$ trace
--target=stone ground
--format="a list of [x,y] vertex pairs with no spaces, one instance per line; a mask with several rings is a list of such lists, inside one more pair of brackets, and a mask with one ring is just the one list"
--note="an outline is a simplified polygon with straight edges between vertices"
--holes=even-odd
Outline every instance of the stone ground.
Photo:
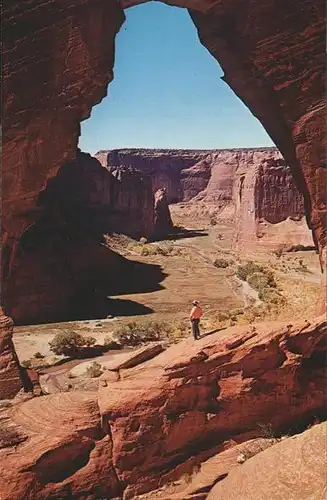
[[[154,310],[152,314],[85,321],[76,321],[63,323],[16,327],[14,331],[14,342],[20,361],[31,359],[37,351],[44,356],[47,363],[54,364],[60,360],[60,356],[54,356],[49,349],[48,343],[57,332],[65,330],[75,330],[86,336],[90,335],[96,338],[98,344],[103,344],[104,338],[112,336],[117,326],[133,320],[140,321],[147,319],[169,322],[174,325],[180,325],[184,335],[190,334],[188,316],[192,300],[199,299],[204,309],[204,316],[201,324],[202,332],[217,328],[217,314],[253,304],[261,304],[257,297],[257,292],[236,277],[235,272],[237,264],[246,260],[243,255],[237,255],[231,248],[233,226],[228,218],[228,212],[218,215],[213,207],[206,207],[200,204],[189,205],[184,203],[170,206],[174,223],[187,229],[189,233],[172,241],[160,242],[159,244],[170,248],[168,255],[141,255],[142,246],[125,237],[112,238],[109,244],[114,250],[118,250],[128,258],[141,262],[161,265],[166,276],[159,290],[150,292],[115,296],[114,299],[130,300]],[[266,264],[274,272],[278,288],[287,300],[287,305],[272,309],[258,320],[292,319],[299,314],[313,315],[319,291],[320,275],[318,257],[314,251],[303,251],[283,254],[279,259],[274,253],[254,253],[248,257],[255,261]],[[235,264],[225,269],[218,269],[212,264],[217,257],[232,260]],[[214,216],[217,220],[217,225],[211,225],[210,220]],[[239,321],[247,321],[239,316]]]

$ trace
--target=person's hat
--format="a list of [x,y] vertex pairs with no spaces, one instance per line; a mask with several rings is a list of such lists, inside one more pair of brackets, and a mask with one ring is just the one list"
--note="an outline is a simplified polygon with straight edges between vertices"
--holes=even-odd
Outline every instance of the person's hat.
[[194,300],[193,303],[193,305],[197,305],[200,303],[196,300]]

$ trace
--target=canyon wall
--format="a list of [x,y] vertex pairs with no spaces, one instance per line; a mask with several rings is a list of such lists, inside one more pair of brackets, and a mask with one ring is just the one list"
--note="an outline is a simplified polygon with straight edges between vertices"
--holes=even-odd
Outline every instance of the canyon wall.
[[63,165],[56,176],[48,181],[46,188],[40,193],[34,216],[36,220],[22,235],[16,248],[14,264],[3,256],[4,275],[2,291],[2,299],[6,310],[18,324],[68,320],[74,318],[87,318],[89,314],[100,317],[113,313],[106,301],[106,295],[115,291],[115,283],[121,282],[128,270],[124,260],[104,246],[103,235],[117,232],[136,238],[144,237],[148,239],[165,236],[172,227],[166,196],[157,196],[156,203],[152,191],[151,178],[130,167],[124,167],[107,169],[102,167],[96,159],[87,154],[78,152],[76,159]]
[[228,214],[233,216],[235,227],[235,247],[241,249],[269,249],[301,244],[305,246],[313,246],[312,236],[306,224],[304,200],[294,181],[291,169],[276,148],[250,148],[248,149],[210,150],[152,150],[138,149],[106,151],[97,152],[96,157],[109,169],[112,161],[121,168],[131,167],[136,168],[152,177],[153,191],[159,187],[165,187],[169,202],[194,202],[199,201],[214,205],[221,214],[228,208]]
[[130,167],[105,169],[98,161],[89,154],[78,152],[75,161],[68,162],[61,167],[57,175],[49,181],[45,190],[41,192],[38,201],[38,205],[48,217],[56,216],[60,213],[66,224],[85,226],[89,231],[101,234],[113,232],[119,232],[137,238],[142,236],[151,237],[154,230],[154,198],[152,193],[151,178]]

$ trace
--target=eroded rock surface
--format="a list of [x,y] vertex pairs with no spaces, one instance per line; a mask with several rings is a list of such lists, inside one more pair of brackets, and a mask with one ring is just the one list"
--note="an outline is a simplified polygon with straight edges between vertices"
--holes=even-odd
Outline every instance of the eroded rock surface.
[[168,204],[166,190],[163,188],[155,192],[154,199],[155,222],[154,231],[154,237],[158,239],[164,238],[172,232],[174,227],[173,222],[171,218],[170,212]]
[[326,447],[327,431],[327,426],[325,422],[315,426],[301,434],[289,438],[279,443],[250,459],[240,467],[236,468],[230,472],[227,478],[217,484],[211,491],[206,500],[228,499],[233,500],[239,500],[241,491],[241,500],[261,500],[265,498],[269,500],[315,500],[323,500],[327,492],[327,451]]
[[304,199],[293,180],[291,168],[287,165],[280,152],[274,148],[251,148],[245,149],[195,151],[191,150],[147,150],[141,149],[101,151],[96,156],[104,167],[115,163],[124,169],[128,164],[151,176],[154,191],[158,185],[164,187],[169,202],[195,202],[200,201],[215,207],[222,217],[232,217],[235,225],[235,246],[243,250],[256,248],[264,250],[294,245],[313,246],[312,234],[306,225]]
[[102,234],[106,233],[119,232],[135,238],[146,237],[151,237],[154,230],[154,202],[152,191],[151,179],[135,169],[126,167],[117,169],[113,167],[109,170],[102,167],[97,159],[88,154],[79,152],[75,161],[66,163],[59,171],[56,177],[50,179],[45,190],[40,193],[38,204],[50,219],[61,217],[62,223],[74,226],[84,227],[87,232]]
[[[119,497],[122,490],[124,499],[135,498],[140,494],[155,490],[186,473],[193,474],[202,463],[226,449],[226,442],[230,441],[229,447],[260,435],[258,424],[269,425],[274,432],[288,432],[295,426],[305,426],[326,407],[325,378],[326,333],[327,325],[324,317],[311,322],[301,322],[291,325],[269,323],[257,325],[257,335],[246,340],[246,326],[233,328],[207,336],[195,343],[191,338],[173,346],[154,358],[134,368],[120,369],[120,379],[114,378],[106,380],[106,386],[100,386],[98,394],[77,392],[44,396],[8,408],[3,415],[11,430],[24,437],[24,441],[7,446],[1,450],[1,474],[3,478],[0,494],[4,500],[31,500],[77,498]],[[231,350],[225,346],[242,337],[243,343]],[[223,464],[217,459],[209,463]],[[213,470],[209,474],[212,479]]]
[[0,307],[0,399],[13,398],[23,387],[22,371],[19,366],[18,359],[14,347],[12,339],[13,331],[13,321],[8,317],[4,315],[2,310]]

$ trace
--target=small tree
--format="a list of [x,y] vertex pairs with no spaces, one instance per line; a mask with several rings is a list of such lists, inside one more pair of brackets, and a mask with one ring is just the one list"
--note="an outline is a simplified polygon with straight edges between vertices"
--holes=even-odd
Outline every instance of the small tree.
[[51,351],[57,355],[61,355],[73,357],[76,356],[83,347],[89,347],[95,344],[96,340],[92,337],[84,337],[78,333],[73,331],[65,331],[57,334],[49,343]]

